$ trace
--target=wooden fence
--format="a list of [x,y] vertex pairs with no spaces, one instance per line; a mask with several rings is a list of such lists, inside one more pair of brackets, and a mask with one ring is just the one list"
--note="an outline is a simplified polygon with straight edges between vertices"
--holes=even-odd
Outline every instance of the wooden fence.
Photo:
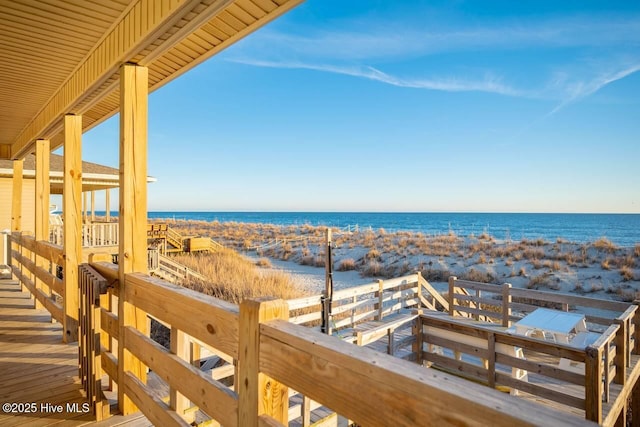
[[[549,411],[542,412],[533,405],[513,399],[496,392],[486,392],[457,378],[437,372],[424,378],[416,374],[415,365],[365,348],[360,348],[287,321],[289,309],[284,301],[246,301],[239,308],[210,297],[140,274],[126,275],[125,294],[120,297],[171,327],[171,343],[169,351],[153,342],[131,325],[124,328],[124,346],[170,385],[175,397],[166,404],[153,398],[153,390],[131,375],[125,376],[125,390],[151,421],[164,425],[183,425],[185,413],[191,413],[193,405],[224,425],[278,425],[287,423],[291,412],[288,400],[290,387],[323,405],[360,424],[373,425],[409,425],[437,420],[441,423],[492,423],[498,425],[517,423],[532,424],[577,424],[577,420]],[[225,355],[234,362],[237,381],[230,387],[215,380],[192,365],[187,343],[194,340]],[[111,282],[118,276],[115,267],[106,263],[95,263],[96,269],[107,276],[107,281]],[[103,366],[115,376],[116,356],[108,351],[103,354]],[[103,333],[118,334],[117,328],[105,326],[112,322],[103,322]],[[449,410],[449,405],[471,409],[452,415]],[[515,413],[498,408],[519,408]],[[180,404],[179,395],[190,401]],[[114,313],[102,313],[113,320]],[[382,404],[385,411],[376,411]]]
[[[119,224],[116,222],[94,222],[90,223],[82,224],[82,247],[93,247],[118,246],[119,242]],[[50,227],[50,242],[56,245],[63,245],[63,224],[52,224]]]
[[[508,327],[513,321],[518,321],[525,315],[539,308],[544,307],[564,311],[575,310],[585,313],[586,322],[606,327],[616,322],[617,317],[629,308],[629,303],[544,291],[515,288],[508,284],[498,285],[462,280],[452,276],[449,280],[449,313],[479,320],[492,321]],[[632,337],[634,335],[635,327],[632,321],[630,325]]]
[[80,298],[79,303],[79,354],[80,376],[92,412],[96,417],[97,422],[109,416],[110,410],[109,403],[103,394],[101,381],[102,377],[101,354],[100,298],[102,294],[106,294],[108,285],[106,280],[87,264],[81,264],[78,269]]
[[[508,285],[495,285],[459,280],[452,276],[449,281],[450,315],[492,322],[506,326],[541,307],[546,307],[565,311],[574,310],[584,313],[588,328],[601,334],[597,341],[584,349],[584,396],[580,398],[559,395],[555,390],[549,391],[542,386],[522,383],[504,373],[495,373],[496,380],[487,380],[490,385],[502,384],[578,408],[585,409],[586,418],[608,425],[616,421],[626,409],[628,399],[640,373],[640,345],[640,315],[636,306],[625,303],[550,292],[512,288]],[[518,361],[503,355],[495,357],[500,361],[515,362],[517,367],[530,371],[533,367],[538,374],[547,376],[555,381],[576,384],[578,380],[574,373],[550,366],[541,369],[535,364]],[[481,377],[494,378],[494,373],[486,370],[486,362],[481,370],[463,365],[464,361],[445,360],[441,354],[426,355],[428,361],[442,361],[448,369],[457,366],[467,367],[479,381]],[[567,360],[583,363],[572,357],[576,354],[568,349],[562,350],[562,355],[552,348],[563,348],[561,343],[541,344],[530,350]],[[526,350],[526,344],[521,341],[524,337],[511,336],[506,342]],[[428,343],[432,345],[443,344],[442,338],[430,337]],[[498,342],[505,343],[504,336],[493,332]],[[471,350],[461,344],[454,351]],[[483,339],[489,340],[483,331]],[[482,356],[482,360],[492,360]]]
[[[36,241],[34,237],[26,234],[14,233],[10,236],[12,261],[11,266],[13,274],[20,282],[34,297],[37,302],[48,310],[54,320],[62,322],[63,315],[64,282],[56,276],[57,268],[63,264],[63,252],[62,247],[43,241]],[[48,268],[37,265],[36,257],[41,257],[48,264]]]
[[[289,387],[357,424],[370,425],[408,425],[438,423],[444,425],[579,425],[584,425],[584,421],[500,393],[435,370],[425,376],[413,363],[341,341],[308,328],[288,322],[289,306],[283,301],[247,300],[239,307],[140,273],[125,274],[123,283],[118,283],[118,266],[105,262],[95,262],[90,265],[110,284],[107,293],[100,296],[100,309],[85,310],[86,315],[99,316],[99,327],[101,367],[112,383],[116,383],[123,399],[129,399],[156,425],[188,425],[195,408],[224,425],[254,426],[287,424],[289,413]],[[195,366],[189,342],[196,342],[228,358],[234,374],[233,384],[221,383]],[[171,329],[169,349],[149,339],[144,323],[124,323],[117,311],[122,302],[128,308],[160,320]],[[137,359],[168,384],[170,395],[168,403],[159,397],[146,381],[146,369],[125,369]],[[30,247],[41,256],[47,255],[48,246],[17,236],[13,259],[25,261],[23,251]],[[387,316],[399,303],[384,293],[372,315]],[[417,298],[409,288],[388,292],[409,300]],[[23,281],[21,264],[13,267]],[[79,328],[91,328],[91,323],[82,322]],[[400,280],[398,286],[411,285]],[[84,336],[95,336],[90,330]],[[96,296],[88,296],[95,303]]]
[[354,287],[334,291],[331,300],[331,312],[326,314],[323,310],[323,301],[325,297],[321,294],[294,299],[287,301],[290,308],[290,319],[292,323],[309,326],[317,326],[324,316],[328,317],[327,323],[333,331],[352,329],[358,324],[372,320],[380,321],[390,316],[425,305],[431,308],[448,308],[448,303],[420,274],[416,273],[398,278],[378,281]]

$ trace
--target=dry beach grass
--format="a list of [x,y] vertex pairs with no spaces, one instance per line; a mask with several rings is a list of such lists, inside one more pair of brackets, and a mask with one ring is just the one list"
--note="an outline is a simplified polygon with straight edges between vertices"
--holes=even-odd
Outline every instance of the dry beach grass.
[[[587,293],[597,297],[633,300],[640,289],[640,244],[623,248],[604,238],[586,244],[567,241],[561,238],[551,241],[540,239],[513,241],[498,241],[489,234],[459,236],[453,233],[433,236],[408,232],[390,232],[380,229],[349,233],[334,231],[333,263],[337,270],[346,271],[355,270],[365,277],[395,277],[418,270],[431,282],[445,282],[450,275],[470,280],[494,283],[508,282],[517,287],[555,290],[582,294]],[[208,236],[228,247],[265,257],[320,267],[324,266],[324,227],[306,226],[279,226],[271,224],[230,223],[172,220],[167,223],[184,234]]]

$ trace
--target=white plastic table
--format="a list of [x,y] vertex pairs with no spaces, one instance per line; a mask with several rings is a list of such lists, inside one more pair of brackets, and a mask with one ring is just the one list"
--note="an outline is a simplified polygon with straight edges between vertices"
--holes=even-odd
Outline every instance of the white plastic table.
[[515,332],[520,335],[529,336],[533,331],[538,331],[544,334],[548,333],[552,334],[556,342],[569,344],[570,340],[570,335],[575,335],[582,332],[588,332],[584,315],[580,314],[548,309],[544,308],[539,308],[529,314],[519,321],[514,324]]

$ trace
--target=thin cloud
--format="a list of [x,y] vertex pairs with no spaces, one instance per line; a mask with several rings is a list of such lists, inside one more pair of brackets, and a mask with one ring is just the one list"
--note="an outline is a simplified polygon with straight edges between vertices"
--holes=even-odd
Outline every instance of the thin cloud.
[[229,59],[233,62],[260,67],[294,69],[305,69],[344,75],[376,81],[398,87],[451,92],[468,92],[472,91],[492,93],[509,96],[527,96],[525,93],[505,85],[495,78],[488,77],[477,81],[454,78],[436,79],[420,79],[402,78],[388,74],[371,66],[342,66],[323,64],[313,64],[300,62],[270,61],[247,59]]
[[546,47],[550,48],[626,46],[631,49],[637,49],[640,45],[640,17],[615,17],[569,17],[532,22],[503,22],[490,27],[485,26],[473,28],[466,26],[460,28],[452,27],[439,30],[430,29],[441,27],[440,23],[421,22],[417,24],[410,24],[411,19],[394,22],[372,20],[349,22],[343,25],[320,31],[310,28],[302,29],[299,34],[265,31],[243,44],[243,49],[251,52],[276,53],[298,58],[309,58],[316,60],[323,58],[358,60],[409,57],[421,57],[438,53],[489,50],[504,50]]
[[552,110],[544,116],[546,118],[555,114],[567,106],[593,94],[599,91],[599,90],[612,83],[625,78],[639,71],[640,71],[640,63],[627,68],[611,73],[603,74],[590,81],[582,81],[567,85],[565,91],[567,93],[567,97]]

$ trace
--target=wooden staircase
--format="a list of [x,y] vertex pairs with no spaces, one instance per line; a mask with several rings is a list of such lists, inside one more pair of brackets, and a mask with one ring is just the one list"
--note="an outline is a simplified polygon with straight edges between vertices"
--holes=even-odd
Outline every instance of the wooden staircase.
[[179,284],[189,279],[196,279],[202,281],[207,281],[206,277],[200,274],[196,271],[186,266],[175,261],[170,258],[159,253],[158,249],[151,249],[148,251],[149,273],[171,282]]
[[155,239],[163,243],[162,247],[164,252],[169,253],[194,252],[215,252],[225,248],[221,244],[207,237],[184,236],[177,231],[166,224],[159,223],[157,224],[148,224],[147,229],[147,235],[148,239]]
[[174,247],[174,252],[183,252],[184,248],[184,240],[181,234],[180,234],[168,226],[166,232],[166,237],[167,243]]

